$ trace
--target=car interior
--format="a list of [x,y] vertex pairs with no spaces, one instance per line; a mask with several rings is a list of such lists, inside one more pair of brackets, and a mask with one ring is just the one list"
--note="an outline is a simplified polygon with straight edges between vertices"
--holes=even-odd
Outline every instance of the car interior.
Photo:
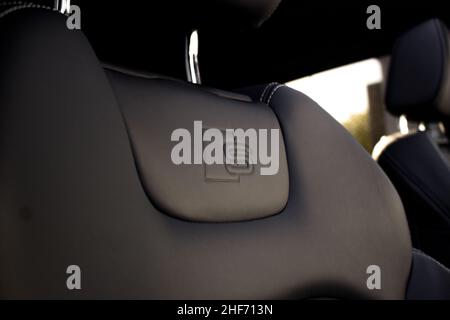
[[[134,1],[0,1],[0,299],[272,300],[336,299],[341,300],[450,300],[450,53],[450,13],[441,1],[424,1],[405,7],[405,2],[379,2],[381,27],[369,28],[372,3],[307,2],[291,0],[242,0]],[[349,116],[353,131],[337,115],[358,98],[357,88],[350,86],[348,99],[339,105],[333,93],[342,98],[344,85],[352,83],[347,66],[363,66],[376,66],[377,82],[354,81],[368,105],[363,124]],[[322,79],[338,69],[341,76],[327,86]],[[242,145],[236,132],[242,132]]]

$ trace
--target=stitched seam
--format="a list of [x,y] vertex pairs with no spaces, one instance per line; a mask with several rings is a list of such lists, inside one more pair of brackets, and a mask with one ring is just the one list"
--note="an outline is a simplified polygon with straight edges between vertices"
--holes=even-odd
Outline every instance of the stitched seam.
[[0,6],[16,6],[24,4],[24,2],[20,1],[12,1],[8,2],[4,2],[0,3]]
[[419,250],[415,248],[413,248],[412,251],[418,255],[419,255],[425,258],[430,261],[434,262],[435,263],[439,266],[445,270],[443,271],[445,271],[450,274],[450,269],[449,269],[441,263],[430,256]]
[[11,13],[24,9],[33,8],[49,10],[56,12],[60,12],[52,8],[31,3],[27,3],[27,4],[20,5],[15,7],[13,7],[1,13],[0,14],[0,19]]
[[271,86],[276,85],[276,82],[273,82],[269,84],[265,86],[265,87],[259,99],[259,102],[263,102],[265,96],[268,90]]
[[36,4],[32,2],[18,1],[5,1],[7,2],[2,2],[1,1],[0,6],[13,6],[17,7],[28,6],[26,7],[31,6],[39,8],[50,9],[54,10],[54,9],[48,6],[44,5]]
[[270,105],[271,101],[275,94],[280,88],[284,87],[284,85],[282,84],[278,85],[272,90],[272,91],[267,101],[267,104]]
[[57,12],[66,16],[69,14],[65,13],[62,13],[58,10],[52,7],[47,6],[33,3],[29,2],[17,1],[11,1],[9,2],[4,2],[0,3],[0,6],[14,6],[0,13],[0,18],[2,18],[11,13],[20,10],[29,8],[33,8],[49,10],[53,12]]

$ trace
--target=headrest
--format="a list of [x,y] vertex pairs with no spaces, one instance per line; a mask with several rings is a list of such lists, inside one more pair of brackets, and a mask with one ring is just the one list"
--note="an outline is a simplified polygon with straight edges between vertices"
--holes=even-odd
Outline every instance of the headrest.
[[[125,6],[121,1],[98,0],[96,1],[82,1],[81,6],[86,13],[89,25],[96,24],[98,19],[107,14],[110,19],[119,21],[119,27],[129,29],[129,22],[140,32],[145,29],[149,32],[154,28],[158,30],[164,29],[164,33],[168,29],[178,30],[207,29],[218,29],[222,30],[258,27],[271,16],[282,0],[191,0],[175,1],[171,0],[159,1],[147,1],[129,0]],[[81,0],[72,0],[80,4]]]
[[230,26],[230,22],[234,28],[234,26],[243,27],[251,26],[252,27],[258,27],[271,16],[278,6],[281,0],[196,0],[194,1],[190,1],[195,9],[202,14],[201,21],[202,23],[218,25]]
[[395,115],[406,115],[409,119],[417,121],[441,121],[450,117],[450,72],[449,33],[445,25],[436,18],[423,23],[409,31],[398,39],[393,50],[387,86],[386,103],[388,110]]

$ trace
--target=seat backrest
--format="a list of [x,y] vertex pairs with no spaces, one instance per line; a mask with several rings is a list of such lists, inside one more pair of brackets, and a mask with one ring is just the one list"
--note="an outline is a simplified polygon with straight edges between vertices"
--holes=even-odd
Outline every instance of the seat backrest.
[[[224,92],[152,75],[101,65],[82,32],[67,30],[64,15],[30,8],[9,13],[0,20],[0,207],[0,298],[182,298],[186,299],[343,298],[404,299],[411,265],[411,246],[408,228],[401,201],[387,177],[360,145],[334,120],[314,102],[303,94],[278,84],[249,88],[240,93]],[[186,128],[194,137],[194,121],[203,121],[203,128],[279,130],[279,170],[273,175],[260,175],[261,164],[237,166],[196,164],[179,166],[170,159],[176,142],[171,139],[174,130]],[[82,271],[82,290],[66,290],[66,272],[68,265],[78,265]],[[374,290],[366,285],[372,266],[380,267],[382,274],[382,287]],[[244,143],[245,153],[252,153]]]
[[[374,156],[393,182],[403,201],[410,225],[414,246],[433,256],[450,267],[450,255],[446,244],[450,241],[450,169],[450,158],[448,158],[448,140],[442,133],[437,140],[434,130],[427,130],[423,132],[415,132],[405,135],[394,135],[378,146],[379,152]],[[445,125],[450,118],[450,71],[449,32],[443,23],[434,19],[425,22],[409,31],[397,40],[392,55],[387,87],[386,104],[389,112],[397,116],[401,115],[432,128],[430,124],[441,122]]]

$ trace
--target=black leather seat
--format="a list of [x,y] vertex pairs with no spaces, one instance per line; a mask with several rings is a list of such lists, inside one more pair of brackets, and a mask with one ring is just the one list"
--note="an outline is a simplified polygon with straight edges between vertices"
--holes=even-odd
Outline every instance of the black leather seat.
[[434,19],[423,23],[402,36],[397,42],[392,55],[387,91],[386,102],[388,110],[395,115],[405,115],[408,119],[422,124],[427,130],[418,131],[405,135],[393,136],[379,148],[381,152],[376,156],[380,165],[392,180],[402,199],[409,222],[414,246],[429,254],[450,267],[450,165],[448,137],[439,129],[438,122],[447,127],[447,136],[450,132],[450,95],[449,34],[447,28],[439,21]]
[[[47,10],[26,8],[9,13],[0,20],[0,205],[0,298],[110,298],[201,299],[360,298],[364,299],[449,298],[450,273],[435,261],[412,250],[409,232],[401,201],[385,174],[348,133],[313,101],[301,93],[278,84],[247,88],[237,93],[225,92],[124,68],[101,65],[82,32],[67,30],[64,16]],[[222,168],[204,165],[176,166],[170,160],[171,132],[178,128],[190,128],[199,119],[209,128],[280,129],[280,165],[278,175],[264,177],[257,174],[260,164],[247,173],[227,175]],[[66,290],[66,267],[77,264],[82,270],[82,290]],[[381,268],[381,289],[372,291],[367,285],[367,270],[372,264]],[[431,275],[438,280],[434,283],[428,281]]]

